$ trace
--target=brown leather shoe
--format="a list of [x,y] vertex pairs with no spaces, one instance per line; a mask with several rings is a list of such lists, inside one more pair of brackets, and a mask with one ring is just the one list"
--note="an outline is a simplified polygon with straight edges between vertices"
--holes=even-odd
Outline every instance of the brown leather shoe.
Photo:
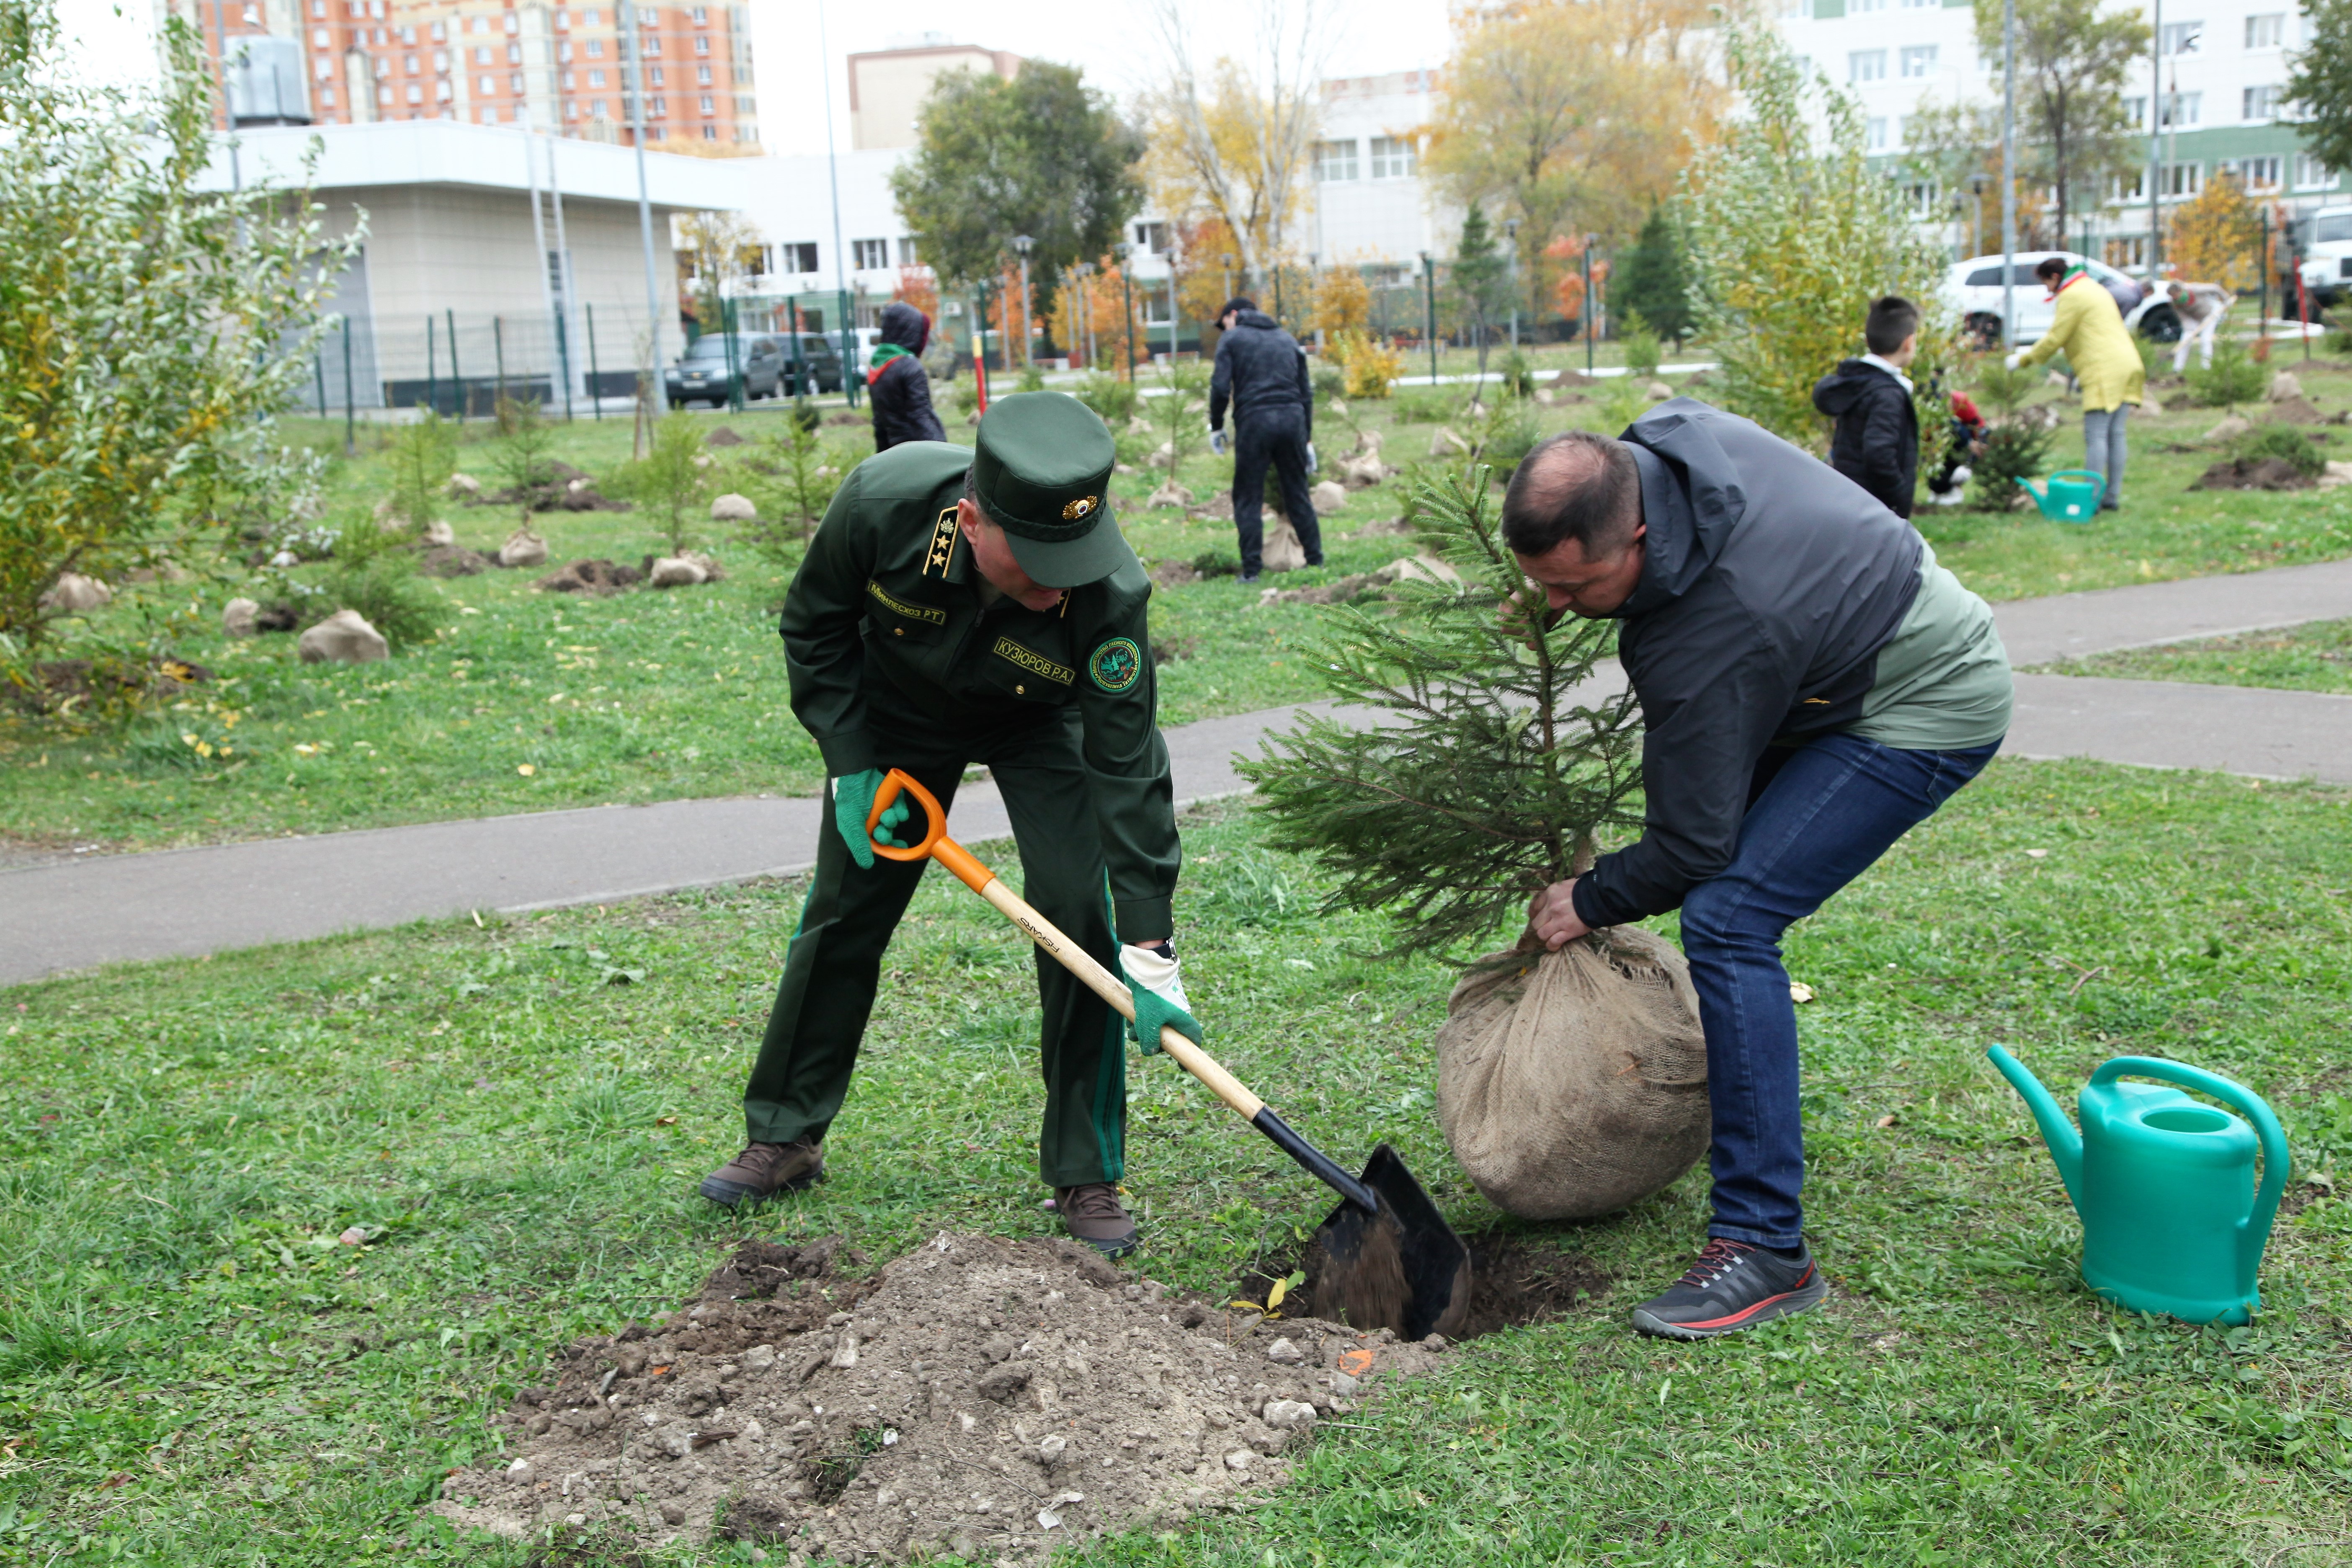
[[730,1208],[747,1199],[757,1205],[781,1193],[800,1190],[824,1179],[824,1163],[820,1145],[801,1142],[785,1143],[752,1142],[735,1158],[702,1180],[698,1190],[703,1196]]
[[1133,1251],[1139,1240],[1138,1229],[1118,1198],[1115,1184],[1099,1183],[1055,1189],[1057,1212],[1069,1234],[1115,1259]]

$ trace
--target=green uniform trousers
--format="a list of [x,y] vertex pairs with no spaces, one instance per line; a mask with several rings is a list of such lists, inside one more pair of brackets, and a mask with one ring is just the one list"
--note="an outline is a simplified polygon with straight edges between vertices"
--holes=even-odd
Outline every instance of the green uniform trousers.
[[[831,821],[828,801],[814,882],[804,905],[745,1097],[749,1138],[760,1142],[823,1141],[842,1106],[877,992],[882,957],[929,861],[898,862],[877,856],[871,869],[858,868]],[[919,713],[869,668],[866,697],[878,768],[903,767],[948,807],[966,766],[977,762],[990,768],[1008,812],[1021,857],[1024,899],[1099,962],[1118,973],[1103,856],[1081,753],[1076,713],[1060,709],[961,727]],[[1034,953],[1042,1013],[1041,1063],[1046,1098],[1039,1146],[1041,1178],[1056,1188],[1118,1180],[1123,1173],[1126,1055],[1123,1019],[1040,950]],[[919,805],[899,837],[912,843],[921,824]]]

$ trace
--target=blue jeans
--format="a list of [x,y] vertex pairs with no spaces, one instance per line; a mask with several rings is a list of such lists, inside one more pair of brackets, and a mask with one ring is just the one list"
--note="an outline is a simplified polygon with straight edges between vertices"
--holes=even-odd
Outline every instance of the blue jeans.
[[1722,873],[1691,889],[1681,909],[1681,939],[1701,1008],[1712,1115],[1713,1236],[1788,1249],[1801,1245],[1803,1156],[1797,1025],[1780,942],[1784,931],[1865,870],[1910,827],[1925,819],[1990,762],[2000,743],[1952,752],[1902,751],[1846,733],[1832,733],[1799,747],[1769,749],[1755,772],[1733,861]]

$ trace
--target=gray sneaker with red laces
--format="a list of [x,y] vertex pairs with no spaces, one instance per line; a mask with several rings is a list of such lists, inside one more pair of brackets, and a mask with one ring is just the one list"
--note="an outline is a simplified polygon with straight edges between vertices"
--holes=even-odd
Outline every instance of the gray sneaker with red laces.
[[1826,1286],[1809,1251],[1801,1247],[1795,1258],[1743,1241],[1712,1237],[1675,1286],[1633,1309],[1632,1325],[1644,1334],[1684,1340],[1701,1340],[1749,1329],[1773,1320],[1811,1310],[1826,1297]]
[[1138,1229],[1120,1201],[1115,1184],[1101,1183],[1055,1188],[1055,1207],[1068,1233],[1113,1258],[1122,1258],[1134,1249],[1139,1238]]
[[752,1142],[735,1158],[703,1179],[698,1189],[702,1196],[731,1208],[747,1200],[756,1205],[782,1193],[801,1190],[824,1179],[821,1146],[803,1142],[782,1143]]

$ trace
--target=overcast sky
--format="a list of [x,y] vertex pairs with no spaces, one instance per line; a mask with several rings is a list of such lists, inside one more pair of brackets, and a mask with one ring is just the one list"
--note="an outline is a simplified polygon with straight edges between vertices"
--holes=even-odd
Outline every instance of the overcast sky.
[[[1089,78],[1124,101],[1139,82],[1137,73],[1148,61],[1149,16],[1142,0],[905,0],[881,5],[867,0],[751,0],[763,141],[771,152],[799,153],[824,151],[824,98],[829,83],[838,146],[849,148],[845,57],[939,31],[950,39],[1080,66]],[[1445,0],[1344,0],[1328,5],[1329,16],[1345,17],[1328,29],[1328,75],[1352,76],[1441,65],[1446,50]],[[151,0],[58,0],[60,16],[79,63],[91,76],[122,80],[152,72]],[[1247,51],[1265,0],[1186,0],[1197,50],[1202,58]],[[817,12],[821,2],[828,47],[821,57],[817,45]]]

